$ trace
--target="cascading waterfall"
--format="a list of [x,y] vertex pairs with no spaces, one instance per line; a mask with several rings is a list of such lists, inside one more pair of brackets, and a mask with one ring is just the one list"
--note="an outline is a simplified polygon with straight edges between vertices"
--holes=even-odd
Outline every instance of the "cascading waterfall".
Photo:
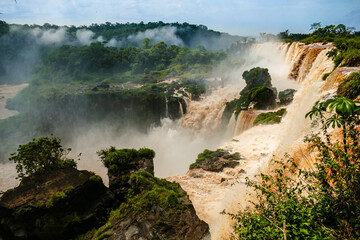
[[[276,48],[283,56],[283,65],[290,63],[288,67],[282,67],[278,69],[288,69],[287,74],[294,72],[295,79],[300,85],[292,103],[287,107],[287,114],[280,124],[255,126],[245,131],[240,131],[231,140],[220,147],[233,152],[239,152],[244,159],[240,161],[240,165],[233,169],[226,169],[220,173],[210,173],[198,169],[189,171],[186,176],[176,176],[169,178],[178,182],[188,193],[200,217],[210,225],[212,239],[230,239],[232,230],[232,220],[227,216],[218,214],[224,209],[229,212],[235,213],[240,209],[246,207],[245,195],[247,190],[244,184],[244,177],[252,177],[261,170],[266,170],[268,162],[274,155],[281,158],[285,152],[291,153],[295,151],[294,147],[302,142],[304,135],[311,131],[311,124],[304,116],[321,96],[319,90],[323,82],[321,78],[324,73],[330,72],[333,68],[333,61],[326,56],[327,51],[333,46],[314,44],[304,46],[298,43],[294,43],[289,46],[281,46]],[[250,113],[243,111],[237,120],[248,126],[235,126],[242,130],[248,128],[250,124],[250,116],[245,116]],[[274,82],[290,81],[280,75],[280,79],[272,75]],[[227,131],[234,126],[234,120],[232,115]],[[263,46],[258,45],[255,49],[260,50]],[[284,48],[288,49],[285,57]]]
[[216,132],[221,122],[222,115],[225,108],[226,102],[230,101],[236,98],[241,90],[238,87],[228,86],[223,88],[219,88],[212,91],[211,95],[206,96],[206,97],[199,101],[189,101],[187,108],[187,112],[184,117],[180,119],[180,125],[185,128],[190,129],[196,134],[207,135],[211,135]]

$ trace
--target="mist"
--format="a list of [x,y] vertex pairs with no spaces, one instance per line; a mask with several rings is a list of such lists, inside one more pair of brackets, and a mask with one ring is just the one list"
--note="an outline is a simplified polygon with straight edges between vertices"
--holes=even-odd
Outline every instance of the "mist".
[[[188,114],[178,120],[162,119],[160,126],[150,126],[145,132],[135,126],[119,129],[119,125],[115,120],[104,123],[88,124],[85,119],[80,129],[66,129],[66,135],[60,136],[63,140],[63,145],[72,148],[70,157],[75,157],[82,152],[78,166],[79,168],[93,171],[100,175],[106,183],[107,179],[107,172],[96,153],[97,151],[114,146],[119,149],[124,148],[140,148],[145,147],[153,149],[156,153],[154,161],[155,175],[159,177],[168,177],[177,174],[183,175],[188,171],[189,165],[195,161],[199,153],[206,149],[215,150],[225,142],[230,140],[232,136],[224,134],[226,129],[220,129],[221,117],[226,102],[239,97],[240,90],[245,86],[245,82],[242,78],[242,73],[254,67],[268,67],[272,79],[272,83],[279,91],[289,88],[297,88],[297,84],[287,79],[288,68],[284,63],[284,56],[279,52],[276,43],[266,43],[261,45],[253,44],[245,44],[241,50],[229,55],[211,74],[219,82],[214,87],[197,101],[188,100]],[[75,34],[69,35],[66,28],[45,30],[34,29],[27,33],[41,46],[52,46],[64,43],[81,46],[95,41],[104,40],[101,36],[97,38],[95,33],[85,29],[77,30]],[[144,37],[151,38],[155,42],[161,38],[175,44],[185,44],[176,35],[176,27],[164,27],[143,32],[129,36],[126,40],[140,43]],[[113,40],[113,46],[120,47],[121,41]],[[35,49],[26,53],[31,54],[40,49]],[[11,31],[22,31],[15,28]],[[107,45],[112,44],[110,39]],[[16,176],[15,169],[12,175]],[[77,109],[76,105],[71,107]],[[87,111],[85,108],[80,111]]]

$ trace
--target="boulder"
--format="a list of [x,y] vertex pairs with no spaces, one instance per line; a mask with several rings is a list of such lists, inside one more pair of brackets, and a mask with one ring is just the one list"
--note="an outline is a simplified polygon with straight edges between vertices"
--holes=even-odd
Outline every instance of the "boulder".
[[191,164],[189,168],[191,169],[200,168],[207,171],[218,172],[222,171],[225,167],[233,168],[239,165],[239,162],[236,160],[240,160],[240,156],[238,153],[232,154],[231,154],[227,151],[220,149],[219,149],[215,151],[211,151],[205,148],[204,152],[199,154],[197,159],[195,163]]

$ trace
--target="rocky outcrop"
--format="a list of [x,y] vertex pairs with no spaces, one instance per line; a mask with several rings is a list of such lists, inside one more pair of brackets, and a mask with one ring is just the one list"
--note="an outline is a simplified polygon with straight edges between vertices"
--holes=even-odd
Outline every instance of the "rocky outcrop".
[[208,224],[198,218],[192,204],[187,195],[177,183],[171,183],[164,179],[159,179],[147,172],[143,171],[139,171],[132,174],[129,181],[130,186],[127,201],[121,204],[119,208],[113,211],[109,220],[103,227],[99,229],[92,235],[91,239],[121,239],[125,240],[142,239],[155,239],[178,240],[178,239],[191,240],[210,239],[209,228]]
[[239,153],[231,154],[227,151],[220,149],[215,150],[217,151],[211,151],[205,148],[204,152],[199,154],[197,159],[195,163],[191,164],[189,168],[191,169],[200,168],[207,171],[218,172],[222,171],[225,167],[233,168],[239,165],[238,159],[239,161],[241,157]]
[[4,193],[0,200],[0,239],[72,239],[84,233],[84,239],[184,239],[191,240],[210,239],[209,228],[208,224],[199,219],[187,194],[178,184],[154,177],[153,159],[155,155],[154,150],[143,148],[138,150],[132,149],[117,149],[112,147],[98,152],[109,172],[110,189],[105,187],[100,177],[91,172],[78,170],[71,167],[45,170],[23,178],[19,186]]
[[0,234],[3,239],[69,239],[100,225],[106,221],[107,217],[107,210],[113,203],[113,198],[111,193],[104,185],[100,177],[91,172],[85,171],[80,171],[74,168],[64,168],[49,170],[23,178],[19,186],[4,193],[0,200]]
[[102,160],[104,164],[108,169],[109,185],[110,190],[115,194],[116,198],[120,203],[124,201],[130,187],[129,182],[130,177],[132,173],[142,170],[154,175],[154,168],[153,159],[156,153],[152,150],[147,148],[142,148],[138,150],[134,149],[116,149],[115,147],[111,147],[100,151],[98,153]]
[[293,101],[294,95],[296,91],[295,89],[287,89],[283,91],[280,91],[278,97],[280,105],[287,105],[291,103]]

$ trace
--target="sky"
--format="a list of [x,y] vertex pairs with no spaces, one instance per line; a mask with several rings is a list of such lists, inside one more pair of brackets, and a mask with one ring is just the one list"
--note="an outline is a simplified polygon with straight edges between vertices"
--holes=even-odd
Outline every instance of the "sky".
[[9,23],[30,24],[40,24],[47,23],[61,25],[88,25],[92,23],[117,22],[121,23],[132,22],[155,22],[159,21],[168,22],[186,22],[194,24],[202,24],[214,30],[245,36],[254,36],[264,32],[273,34],[289,29],[293,33],[297,32],[308,33],[310,25],[315,22],[321,22],[322,26],[341,23],[355,28],[360,32],[360,0],[230,0],[131,0],[4,0],[0,1],[0,19]]

